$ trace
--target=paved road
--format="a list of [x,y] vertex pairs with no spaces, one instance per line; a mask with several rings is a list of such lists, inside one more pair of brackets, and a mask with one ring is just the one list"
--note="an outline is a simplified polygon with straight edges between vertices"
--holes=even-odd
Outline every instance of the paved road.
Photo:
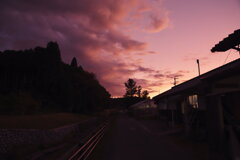
[[157,135],[151,132],[148,128],[138,121],[134,119],[130,118],[125,115],[117,117],[113,125],[107,132],[103,139],[94,151],[93,155],[88,159],[93,160],[194,160],[199,158],[193,155],[191,150],[177,146],[169,140],[169,137],[165,135]]

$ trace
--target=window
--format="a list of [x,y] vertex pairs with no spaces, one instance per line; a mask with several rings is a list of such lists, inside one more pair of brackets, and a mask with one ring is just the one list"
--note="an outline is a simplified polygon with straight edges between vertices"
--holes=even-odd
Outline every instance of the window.
[[192,95],[188,97],[189,100],[189,104],[194,108],[198,108],[198,99],[197,95]]

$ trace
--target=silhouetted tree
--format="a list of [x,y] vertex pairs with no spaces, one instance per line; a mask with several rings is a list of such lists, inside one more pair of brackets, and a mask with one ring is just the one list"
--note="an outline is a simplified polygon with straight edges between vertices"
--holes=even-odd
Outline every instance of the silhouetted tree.
[[59,47],[57,43],[55,42],[50,42],[47,44],[47,48],[46,49],[48,53],[51,53],[53,59],[58,60],[56,61],[61,61],[61,56]]
[[75,57],[74,57],[71,62],[71,66],[73,67],[77,67],[78,65],[77,66],[77,61]]
[[138,85],[136,93],[138,97],[141,97],[141,92],[142,88],[143,87],[139,86]]
[[124,83],[126,88],[126,92],[124,96],[125,97],[132,97],[136,94],[137,90],[136,82],[132,79],[128,79],[128,81]]
[[150,93],[146,90],[145,89],[142,93],[142,98],[147,99],[151,97],[148,96],[149,94]]

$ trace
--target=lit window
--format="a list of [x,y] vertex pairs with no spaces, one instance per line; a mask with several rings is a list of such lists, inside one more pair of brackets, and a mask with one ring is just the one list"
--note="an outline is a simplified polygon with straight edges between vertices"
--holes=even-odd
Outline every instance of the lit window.
[[198,99],[197,95],[193,95],[189,96],[189,104],[192,105],[193,108],[198,108]]

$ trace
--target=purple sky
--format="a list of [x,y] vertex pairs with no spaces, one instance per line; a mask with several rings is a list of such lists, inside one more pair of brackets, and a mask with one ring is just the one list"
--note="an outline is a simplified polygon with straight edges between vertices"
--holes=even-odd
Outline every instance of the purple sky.
[[[194,0],[100,0],[71,0],[67,1],[59,0],[53,0],[49,1],[43,0],[2,0],[0,7],[0,50],[13,49],[22,49],[31,48],[37,46],[45,46],[48,41],[56,41],[59,43],[63,60],[67,63],[71,62],[72,57],[76,57],[80,65],[87,70],[95,73],[101,84],[114,96],[122,96],[124,93],[124,87],[123,83],[129,78],[134,78],[143,88],[149,90],[153,96],[171,87],[173,82],[173,77],[178,77],[179,83],[189,79],[197,75],[196,59],[200,59],[202,73],[208,71],[239,57],[234,51],[212,54],[210,50],[213,45],[235,30],[240,28],[240,0]],[[227,60],[226,58],[228,53],[231,52]]]

